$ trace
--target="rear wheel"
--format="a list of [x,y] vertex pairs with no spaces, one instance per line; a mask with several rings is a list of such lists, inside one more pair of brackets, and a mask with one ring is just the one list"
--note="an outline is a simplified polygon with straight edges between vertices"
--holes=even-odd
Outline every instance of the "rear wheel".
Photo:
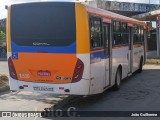
[[121,81],[122,77],[120,68],[118,68],[116,74],[115,81],[114,90],[119,90],[120,89]]
[[143,58],[141,58],[140,61],[139,66],[138,73],[141,73],[142,72],[143,62]]

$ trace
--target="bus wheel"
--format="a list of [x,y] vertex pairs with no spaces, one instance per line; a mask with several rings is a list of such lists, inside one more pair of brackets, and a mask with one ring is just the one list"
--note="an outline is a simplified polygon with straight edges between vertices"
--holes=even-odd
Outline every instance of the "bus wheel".
[[141,73],[142,72],[143,62],[143,58],[141,57],[139,65],[138,73]]
[[114,90],[119,90],[120,88],[122,76],[121,72],[122,73],[120,69],[121,68],[118,68],[116,74],[115,81]]

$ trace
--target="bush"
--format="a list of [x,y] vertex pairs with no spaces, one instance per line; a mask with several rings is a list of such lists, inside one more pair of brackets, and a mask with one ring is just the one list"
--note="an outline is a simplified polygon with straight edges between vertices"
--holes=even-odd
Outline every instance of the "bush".
[[0,73],[0,80],[7,81],[8,81],[8,76],[6,75],[1,75]]
[[0,47],[2,44],[6,39],[6,34],[2,31],[0,31]]

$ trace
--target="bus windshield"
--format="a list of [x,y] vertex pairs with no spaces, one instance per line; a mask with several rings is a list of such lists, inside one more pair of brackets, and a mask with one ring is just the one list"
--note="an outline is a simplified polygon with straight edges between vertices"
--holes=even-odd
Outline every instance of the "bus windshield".
[[32,3],[16,5],[12,5],[11,12],[11,19],[12,17],[11,24],[11,38],[12,42],[13,42],[19,46],[66,46],[70,45],[75,42],[76,37],[75,16],[75,7],[74,3],[55,3],[50,2],[46,3]]

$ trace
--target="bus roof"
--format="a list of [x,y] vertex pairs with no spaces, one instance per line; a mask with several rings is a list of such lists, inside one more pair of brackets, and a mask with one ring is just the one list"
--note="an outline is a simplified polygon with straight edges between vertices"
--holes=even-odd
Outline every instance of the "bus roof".
[[116,20],[124,21],[129,23],[142,25],[142,26],[146,27],[146,24],[144,22],[131,18],[118,14],[117,14],[113,12],[112,12],[102,9],[87,5],[85,5],[86,8],[89,13],[91,13],[105,17]]

